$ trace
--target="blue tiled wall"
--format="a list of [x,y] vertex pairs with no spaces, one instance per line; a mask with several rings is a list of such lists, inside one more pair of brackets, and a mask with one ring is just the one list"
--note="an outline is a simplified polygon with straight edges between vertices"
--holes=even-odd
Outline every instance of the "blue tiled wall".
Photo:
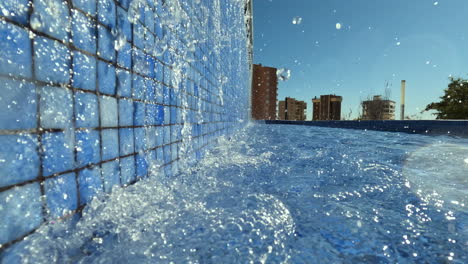
[[[113,187],[128,185],[157,173],[163,173],[168,177],[176,177],[179,163],[190,157],[202,158],[204,149],[215,143],[217,136],[232,132],[248,119],[250,64],[249,30],[245,21],[245,2],[236,0],[0,0],[0,251],[19,241],[46,221],[75,214],[99,192],[111,192]],[[182,153],[181,146],[191,151]]]

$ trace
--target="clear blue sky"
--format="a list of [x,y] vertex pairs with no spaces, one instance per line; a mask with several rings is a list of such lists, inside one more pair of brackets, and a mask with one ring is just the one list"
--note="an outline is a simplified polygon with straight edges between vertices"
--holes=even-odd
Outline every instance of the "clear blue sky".
[[[347,116],[352,109],[352,117],[357,117],[360,99],[375,94],[383,94],[386,81],[392,85],[391,99],[400,104],[400,80],[407,79],[407,115],[418,114],[426,105],[439,99],[447,85],[449,76],[468,77],[468,0],[273,0],[253,0],[254,8],[254,62],[273,67],[291,69],[291,80],[279,84],[279,101],[288,96],[307,101],[308,105],[308,118],[311,119],[311,98],[324,94],[335,93],[344,97],[342,108],[342,115]],[[296,25],[292,23],[294,17],[302,17],[302,22]],[[435,119],[427,112],[420,117],[426,119]],[[341,29],[337,30],[336,23],[341,23]],[[395,116],[400,117],[399,106]]]

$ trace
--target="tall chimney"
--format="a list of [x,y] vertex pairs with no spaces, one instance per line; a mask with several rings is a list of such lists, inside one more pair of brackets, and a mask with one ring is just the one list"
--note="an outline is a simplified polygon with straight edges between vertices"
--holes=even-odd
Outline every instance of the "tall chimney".
[[403,80],[401,82],[401,114],[400,119],[403,120],[405,119],[405,98],[406,82],[407,81]]

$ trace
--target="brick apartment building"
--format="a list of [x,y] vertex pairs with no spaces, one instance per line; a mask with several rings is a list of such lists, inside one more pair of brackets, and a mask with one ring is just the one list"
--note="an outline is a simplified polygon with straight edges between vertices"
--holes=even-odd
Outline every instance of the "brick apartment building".
[[321,95],[320,98],[315,97],[312,101],[313,105],[313,120],[341,120],[341,109],[342,97],[334,95]]
[[276,120],[277,98],[278,83],[277,74],[277,69],[275,68],[254,64],[253,67],[252,92],[252,118],[255,120]]
[[306,115],[307,103],[303,101],[296,100],[296,99],[288,97],[286,97],[284,101],[280,101],[279,104],[278,119],[281,120],[303,121],[307,120],[306,119]]

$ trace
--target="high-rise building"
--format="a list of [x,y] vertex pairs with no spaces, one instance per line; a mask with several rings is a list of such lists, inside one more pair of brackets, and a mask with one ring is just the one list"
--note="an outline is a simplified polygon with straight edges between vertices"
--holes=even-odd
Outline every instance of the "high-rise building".
[[313,120],[341,120],[341,109],[342,97],[334,95],[321,95],[319,99],[316,97],[312,99],[313,107]]
[[280,120],[285,120],[302,121],[306,120],[306,114],[307,104],[306,102],[297,100],[293,98],[287,97],[286,97],[284,101],[280,101],[279,103],[279,107],[278,116]]
[[275,68],[262,66],[261,64],[258,65],[254,64],[253,67],[252,92],[252,118],[255,120],[276,120],[277,96],[278,85],[277,74],[277,69]]
[[395,120],[395,102],[387,99],[384,99],[379,95],[373,97],[373,100],[362,101],[362,120]]
[[320,120],[320,102],[321,102],[320,98],[315,97],[312,99],[313,109],[313,119],[311,120]]

